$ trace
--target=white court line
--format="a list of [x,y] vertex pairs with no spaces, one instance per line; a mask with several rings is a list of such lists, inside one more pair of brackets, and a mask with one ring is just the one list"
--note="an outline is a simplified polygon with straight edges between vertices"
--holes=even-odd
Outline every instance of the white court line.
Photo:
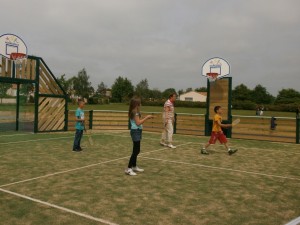
[[287,223],[286,225],[299,225],[300,223],[300,217],[297,218]]
[[242,173],[250,174],[255,175],[271,177],[279,178],[283,179],[296,180],[300,181],[300,178],[296,178],[292,177],[283,176],[268,174],[260,173],[256,172],[252,172],[243,170],[232,169],[228,168],[211,166],[200,164],[190,163],[178,161],[168,160],[160,159],[156,158],[146,157],[141,156],[140,158],[159,161],[170,163],[181,164],[192,166],[203,167],[211,169],[223,170],[235,172]]
[[70,136],[66,137],[52,138],[39,139],[29,140],[24,141],[10,142],[0,143],[1,145],[10,144],[15,144],[22,143],[31,142],[42,141],[47,140],[45,141],[50,140],[54,140],[63,139],[74,138],[74,136]]
[[[63,171],[53,173],[44,175],[43,176],[39,176],[34,178],[26,179],[21,181],[13,182],[8,184],[0,185],[0,188],[9,186],[17,184],[23,183],[48,177],[56,175],[70,172],[87,168],[95,166],[112,162],[128,158],[131,156],[126,156],[124,157],[123,157],[115,159],[102,162],[97,163],[84,166]],[[140,153],[139,156],[144,154],[151,153],[167,149],[165,146],[164,148],[162,148],[151,151]],[[182,145],[177,145],[178,147],[190,144],[189,141],[188,143],[180,144]]]
[[69,213],[74,214],[87,219],[99,222],[110,225],[118,225],[116,224],[111,222],[103,219],[94,217],[86,214],[75,211],[70,209],[53,204],[43,201],[33,198],[14,192],[10,191],[0,188],[0,191],[16,196],[24,199],[32,201],[37,203],[61,210]]
[[4,137],[15,136],[21,136],[33,134],[34,133],[28,133],[24,134],[12,134],[4,135],[0,135],[0,137]]

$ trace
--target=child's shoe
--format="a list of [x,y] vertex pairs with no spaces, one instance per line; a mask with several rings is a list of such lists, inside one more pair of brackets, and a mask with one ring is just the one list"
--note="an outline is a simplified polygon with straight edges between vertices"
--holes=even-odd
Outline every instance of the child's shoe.
[[209,155],[209,153],[205,150],[207,149],[203,148],[201,150],[201,154]]
[[237,152],[239,150],[235,149],[229,149],[228,152],[229,155],[231,155]]

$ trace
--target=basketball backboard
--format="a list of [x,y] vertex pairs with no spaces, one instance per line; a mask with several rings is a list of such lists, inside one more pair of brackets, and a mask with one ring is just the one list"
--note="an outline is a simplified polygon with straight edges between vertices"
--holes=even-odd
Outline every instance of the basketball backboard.
[[209,78],[209,75],[217,73],[218,74],[216,79],[219,79],[230,74],[230,67],[229,63],[225,60],[221,58],[217,57],[209,59],[205,62],[202,68],[202,75]]
[[5,34],[1,36],[0,37],[0,54],[5,57],[9,59],[12,52],[13,53],[22,53],[26,55],[27,55],[27,47],[25,43],[21,38],[16,35],[12,34]]

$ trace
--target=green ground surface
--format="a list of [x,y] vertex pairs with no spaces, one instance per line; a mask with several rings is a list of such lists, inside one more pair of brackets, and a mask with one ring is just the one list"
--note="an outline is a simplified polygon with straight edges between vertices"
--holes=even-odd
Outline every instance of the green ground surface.
[[[14,224],[78,224],[82,225],[105,224],[94,220],[101,219],[112,223],[128,225],[139,224],[144,225],[151,224],[223,224],[238,225],[242,224],[281,225],[300,216],[300,166],[300,146],[295,144],[272,143],[264,141],[230,140],[231,145],[240,150],[234,155],[228,156],[222,145],[213,145],[209,150],[211,155],[199,155],[200,146],[207,141],[207,137],[175,135],[174,139],[178,149],[172,150],[159,145],[159,134],[144,132],[141,151],[138,160],[138,165],[146,170],[133,178],[123,173],[131,153],[132,143],[128,131],[92,133],[93,145],[89,144],[87,136],[83,138],[83,151],[78,153],[72,152],[73,133],[38,134],[18,133],[0,133],[0,212],[1,224],[9,225]],[[74,210],[68,213],[63,209]],[[38,203],[33,200],[43,201]],[[59,209],[54,206],[63,207]]]

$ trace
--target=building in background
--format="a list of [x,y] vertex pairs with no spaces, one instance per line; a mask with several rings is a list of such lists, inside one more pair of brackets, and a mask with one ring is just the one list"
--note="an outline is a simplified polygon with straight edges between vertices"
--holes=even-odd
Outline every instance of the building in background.
[[206,102],[207,94],[207,92],[199,92],[191,91],[186,93],[185,93],[179,96],[179,100],[181,101],[185,101],[200,102]]

